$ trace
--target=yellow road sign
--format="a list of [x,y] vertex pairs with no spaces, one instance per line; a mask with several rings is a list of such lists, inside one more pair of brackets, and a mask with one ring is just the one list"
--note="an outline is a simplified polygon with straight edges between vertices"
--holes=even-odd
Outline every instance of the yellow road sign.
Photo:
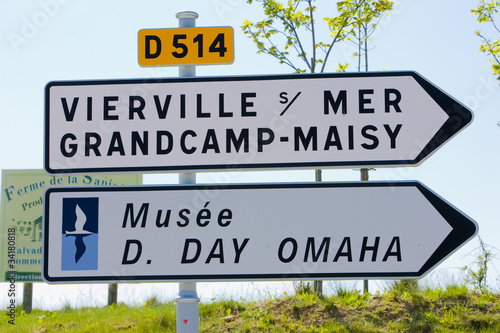
[[199,28],[179,28],[157,29],[143,29],[138,32],[138,61],[140,66],[177,65],[194,65],[211,64],[232,63],[234,60],[234,33],[232,27],[203,27]]

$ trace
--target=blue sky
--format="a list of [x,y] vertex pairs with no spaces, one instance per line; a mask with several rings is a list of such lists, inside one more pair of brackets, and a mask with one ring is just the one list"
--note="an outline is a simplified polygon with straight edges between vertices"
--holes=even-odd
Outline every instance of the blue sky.
[[[102,1],[52,0],[28,1],[0,0],[0,169],[41,169],[43,165],[43,93],[46,82],[57,80],[171,77],[179,76],[177,67],[141,68],[137,62],[137,33],[140,29],[177,27],[176,13],[187,9],[198,12],[197,26],[233,26],[235,33],[235,61],[232,65],[202,66],[197,68],[197,76],[248,75],[291,73],[290,69],[267,56],[257,54],[253,43],[244,35],[239,27],[246,18],[254,21],[263,18],[259,5],[247,5],[245,0],[188,0]],[[473,123],[416,168],[380,168],[370,173],[370,180],[419,180],[477,222],[480,229],[479,234],[487,244],[500,249],[498,214],[497,210],[500,188],[500,135],[498,106],[500,102],[499,85],[492,75],[485,55],[478,52],[480,40],[473,32],[478,29],[492,32],[487,26],[480,26],[469,11],[477,5],[475,1],[397,0],[392,14],[382,19],[372,39],[373,48],[370,52],[369,70],[415,70],[446,92],[472,109],[475,117]],[[198,182],[314,181],[314,170],[304,171],[289,171],[222,173],[203,173],[198,175]],[[475,238],[437,268],[436,272],[445,271],[454,274],[474,259],[469,254],[479,245]],[[349,62],[348,71],[357,71],[353,45],[346,43],[335,48],[327,71],[332,71],[337,63]],[[329,169],[324,171],[324,181],[359,180],[359,172],[348,169]],[[146,176],[144,182],[170,184],[178,182],[178,175],[174,174]],[[333,1],[318,0],[317,17],[332,16],[335,11]],[[199,286],[201,293],[209,297],[225,286],[218,284]],[[35,285],[35,301],[48,298],[47,291],[52,289]],[[255,284],[234,286],[234,290],[253,291]],[[492,267],[491,284],[498,289],[497,271]],[[105,291],[96,286],[94,292],[105,302]],[[70,298],[60,286],[62,300]],[[264,284],[259,287],[263,290],[276,284]],[[1,283],[0,294],[8,289]]]

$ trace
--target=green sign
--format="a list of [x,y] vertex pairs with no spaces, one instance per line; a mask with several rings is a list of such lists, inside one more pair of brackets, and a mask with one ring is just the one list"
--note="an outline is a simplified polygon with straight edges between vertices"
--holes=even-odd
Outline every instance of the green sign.
[[44,170],[2,170],[0,218],[0,281],[9,281],[13,275],[17,282],[41,282],[42,234],[42,220],[43,194],[45,189],[54,186],[102,186],[135,185],[142,184],[142,174],[69,175],[55,176],[48,175]]

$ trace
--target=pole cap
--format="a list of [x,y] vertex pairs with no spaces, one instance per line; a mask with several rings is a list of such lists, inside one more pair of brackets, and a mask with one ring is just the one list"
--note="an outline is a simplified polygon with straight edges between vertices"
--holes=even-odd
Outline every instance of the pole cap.
[[183,11],[176,14],[176,16],[177,19],[189,18],[196,19],[199,17],[198,13],[197,13],[193,11]]

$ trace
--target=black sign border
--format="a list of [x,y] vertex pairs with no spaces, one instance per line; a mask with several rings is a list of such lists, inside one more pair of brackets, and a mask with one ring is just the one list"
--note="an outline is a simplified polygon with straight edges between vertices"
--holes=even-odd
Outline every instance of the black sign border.
[[[473,121],[473,114],[471,110],[434,85],[415,71],[391,71],[386,72],[344,73],[334,73],[287,75],[235,76],[177,78],[158,78],[134,79],[68,81],[53,81],[48,83],[45,88],[44,160],[44,168],[50,174],[79,173],[153,172],[214,171],[246,169],[251,170],[274,169],[294,169],[335,167],[339,168],[360,167],[380,167],[384,166],[397,167],[418,165]],[[353,161],[313,162],[276,163],[245,163],[234,165],[223,164],[211,165],[159,166],[130,167],[63,168],[51,169],[50,164],[50,88],[60,86],[110,85],[129,84],[142,84],[188,82],[254,81],[323,78],[336,78],[391,77],[401,77],[410,75],[449,116],[447,120],[417,156],[412,160],[391,160]]]
[[[187,281],[208,282],[237,281],[266,281],[289,280],[318,280],[327,279],[331,280],[354,279],[414,279],[423,277],[467,242],[471,240],[478,232],[478,226],[476,222],[424,185],[417,181],[378,181],[360,182],[332,182],[310,183],[267,183],[207,185],[198,184],[192,185],[165,185],[151,186],[147,185],[133,186],[99,187],[56,187],[48,188],[44,194],[42,257],[42,277],[46,283],[68,283],[77,282],[81,283],[150,282],[172,282]],[[120,192],[127,191],[143,192],[148,191],[207,190],[256,189],[287,189],[312,188],[352,188],[354,187],[414,187],[418,189],[437,211],[452,227],[452,231],[418,271],[411,272],[333,273],[329,274],[321,273],[253,274],[225,274],[171,275],[125,276],[103,276],[99,277],[87,276],[54,277],[48,276],[48,247],[52,246],[49,242],[48,222],[47,218],[50,213],[50,193]]]

